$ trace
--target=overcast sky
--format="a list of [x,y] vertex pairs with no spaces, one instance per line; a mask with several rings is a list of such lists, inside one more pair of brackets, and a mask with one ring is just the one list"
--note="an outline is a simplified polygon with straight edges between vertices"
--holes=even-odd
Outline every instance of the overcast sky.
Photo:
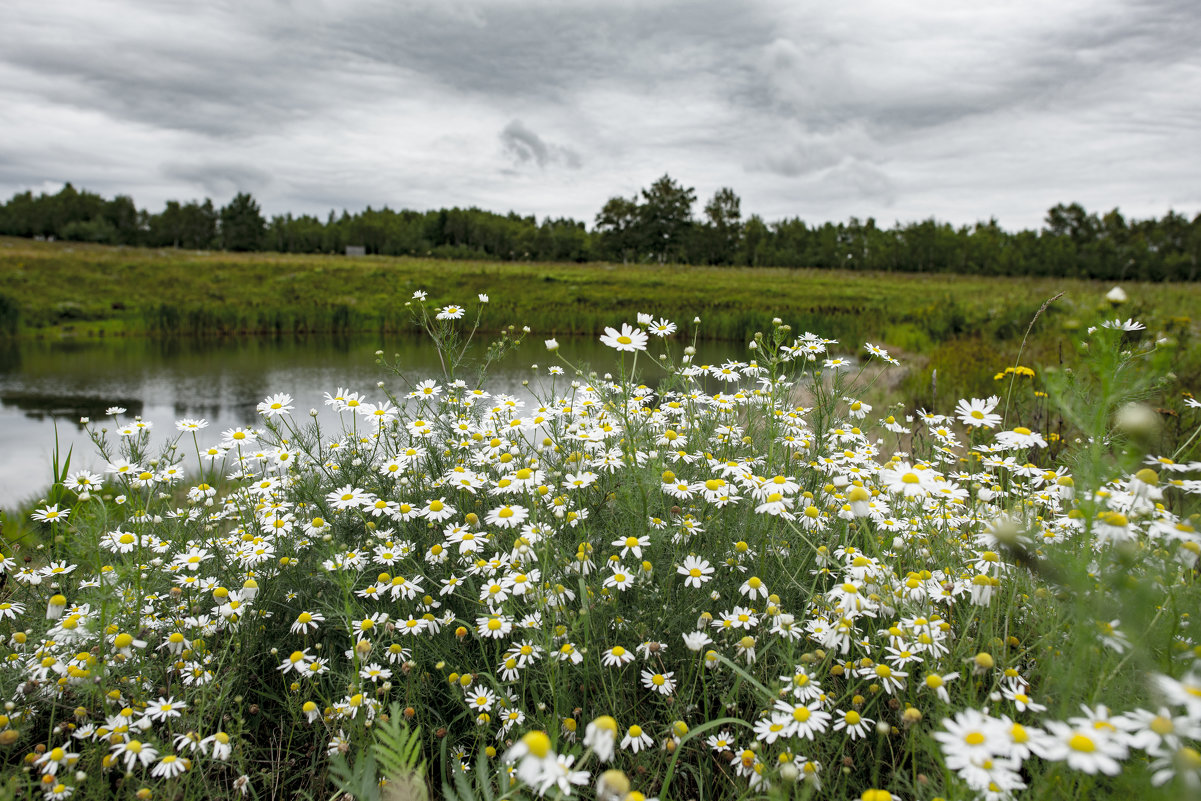
[[1054,0],[815,2],[551,0],[297,0],[216,2],[7,0],[0,25],[0,194],[58,190],[64,180],[107,196],[130,193],[140,206],[158,212],[166,200],[211,197],[221,206],[237,191],[251,191],[267,213],[328,213],[329,209],[476,207],[591,220],[609,196],[632,195],[665,173],[698,191],[697,212],[718,187],[730,186],[741,196],[743,213],[821,221],[873,216],[883,224],[931,217],[964,224],[995,215],[1005,229],[1040,227],[1046,209],[1060,201],[1142,217],[1201,211],[1201,4],[1198,0]]

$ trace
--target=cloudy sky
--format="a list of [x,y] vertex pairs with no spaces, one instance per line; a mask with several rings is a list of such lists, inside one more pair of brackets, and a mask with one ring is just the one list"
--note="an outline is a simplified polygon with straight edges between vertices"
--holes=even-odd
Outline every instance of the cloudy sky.
[[698,192],[699,206],[719,187],[730,186],[742,197],[744,213],[820,221],[872,216],[884,224],[933,216],[960,224],[996,216],[1005,228],[1039,227],[1047,207],[1063,201],[1140,217],[1201,210],[1201,5],[1197,0],[1068,0],[775,2],[614,0],[331,0],[259,1],[10,0],[0,30],[0,194],[58,189],[64,180],[106,195],[131,194],[140,206],[159,211],[165,200],[210,197],[222,205],[237,191],[251,191],[269,213],[462,206],[591,220],[608,197],[633,194],[665,172]]

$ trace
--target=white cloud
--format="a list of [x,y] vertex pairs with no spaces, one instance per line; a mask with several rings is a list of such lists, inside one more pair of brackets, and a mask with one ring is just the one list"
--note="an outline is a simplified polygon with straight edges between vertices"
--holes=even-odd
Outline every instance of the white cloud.
[[296,0],[270,4],[47,1],[12,5],[0,33],[0,103],[7,121],[0,134],[0,195],[68,180],[107,195],[126,192],[152,211],[169,198],[211,197],[222,204],[236,191],[252,191],[268,213],[317,213],[333,208],[470,206],[591,220],[608,196],[633,194],[666,171],[705,198],[724,185],[743,196],[743,210],[770,219],[798,215],[813,221],[874,216],[883,222],[936,216],[960,224],[996,215],[1007,228],[1038,226],[1049,205],[1077,200],[1096,210],[1119,206],[1131,217],[1200,210],[1197,96],[1201,96],[1201,7],[1191,0],[1016,2],[983,6],[950,2],[754,3],[613,0],[574,4],[548,0],[465,0],[443,3]]

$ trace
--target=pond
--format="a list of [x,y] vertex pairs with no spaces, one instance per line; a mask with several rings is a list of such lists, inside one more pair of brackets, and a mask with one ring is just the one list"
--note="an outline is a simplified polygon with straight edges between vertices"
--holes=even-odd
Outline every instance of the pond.
[[[270,394],[287,393],[293,397],[297,415],[306,415],[311,407],[325,412],[323,394],[343,388],[364,393],[371,401],[384,399],[376,384],[383,380],[394,393],[408,391],[402,379],[378,364],[376,350],[383,350],[389,358],[398,353],[405,377],[414,382],[442,375],[436,353],[425,339],[358,336],[340,338],[315,336],[299,338],[239,338],[205,339],[93,338],[0,342],[0,509],[33,500],[50,485],[56,429],[62,453],[73,447],[72,469],[87,467],[99,472],[104,464],[80,424],[82,416],[99,423],[110,406],[126,408],[120,420],[126,423],[138,415],[154,424],[155,443],[176,435],[175,420],[202,417],[210,424],[200,435],[201,445],[219,440],[221,430],[257,422],[256,405]],[[557,362],[534,334],[490,372],[486,389],[530,398],[521,382],[545,380],[546,367]],[[563,355],[576,364],[604,371],[616,369],[615,353],[592,338],[561,338]],[[699,355],[721,360],[737,351],[736,344],[703,344]]]

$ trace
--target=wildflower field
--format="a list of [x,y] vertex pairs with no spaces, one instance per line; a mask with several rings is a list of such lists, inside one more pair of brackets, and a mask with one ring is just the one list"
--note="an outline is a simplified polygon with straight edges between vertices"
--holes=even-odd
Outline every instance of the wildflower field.
[[[692,359],[702,323],[641,316],[600,336],[619,361],[610,375],[580,371],[552,338],[534,347],[542,367],[528,399],[488,393],[487,371],[462,362],[489,297],[467,305],[434,303],[418,290],[408,306],[442,356],[443,375],[412,377],[382,354],[378,387],[330,388],[326,401],[341,417],[332,431],[282,389],[259,404],[260,426],[211,432],[203,420],[130,420],[120,408],[88,427],[108,466],[101,475],[55,464],[54,487],[33,514],[40,539],[4,544],[0,598],[0,792],[18,798],[453,798],[463,801],[572,796],[613,801],[768,798],[895,799],[1192,798],[1201,792],[1201,594],[1198,587],[1201,404],[1174,382],[1163,322],[1101,315],[1063,341],[1061,364],[998,366],[997,395],[963,398],[945,410],[870,403],[872,365],[894,359],[876,344],[838,342],[774,319],[728,362],[703,366]],[[527,337],[511,327],[486,352],[490,361]],[[167,447],[150,452],[150,427],[176,429]],[[667,374],[652,388],[638,378],[650,360]]]

